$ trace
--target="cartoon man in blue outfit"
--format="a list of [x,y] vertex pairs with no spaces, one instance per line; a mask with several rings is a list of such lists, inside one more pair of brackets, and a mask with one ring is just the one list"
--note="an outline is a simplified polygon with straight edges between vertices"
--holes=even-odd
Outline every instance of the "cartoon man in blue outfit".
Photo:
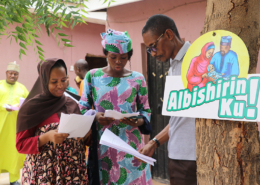
[[216,72],[222,74],[222,77],[225,79],[229,79],[231,75],[235,75],[238,76],[239,74],[239,67],[237,54],[234,51],[230,50],[231,45],[232,37],[228,36],[223,36],[222,38],[221,36],[220,51],[216,53],[215,53],[210,62],[210,64],[214,65],[215,69]]

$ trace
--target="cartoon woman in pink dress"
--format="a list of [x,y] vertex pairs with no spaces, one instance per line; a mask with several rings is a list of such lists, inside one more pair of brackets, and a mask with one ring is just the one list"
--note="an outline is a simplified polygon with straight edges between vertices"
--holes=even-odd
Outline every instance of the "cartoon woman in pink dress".
[[214,52],[215,46],[213,42],[209,42],[204,45],[199,56],[193,58],[190,65],[187,75],[188,85],[187,87],[191,93],[194,86],[198,86],[199,88],[204,87],[209,80],[205,74],[207,74],[208,73],[207,68],[209,64]]

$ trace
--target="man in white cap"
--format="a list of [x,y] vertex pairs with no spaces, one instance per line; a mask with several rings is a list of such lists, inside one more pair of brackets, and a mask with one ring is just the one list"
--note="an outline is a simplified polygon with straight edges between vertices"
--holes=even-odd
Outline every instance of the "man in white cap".
[[239,64],[237,55],[235,51],[230,50],[231,46],[232,37],[230,36],[222,36],[220,42],[220,51],[216,53],[215,53],[210,62],[214,67],[216,72],[223,75],[221,76],[226,80],[230,79],[231,76],[239,76]]
[[16,62],[12,62],[8,64],[6,72],[6,80],[0,80],[0,172],[9,172],[10,182],[11,185],[20,185],[17,181],[20,177],[20,169],[22,168],[25,157],[25,155],[18,153],[16,149],[16,123],[18,111],[12,107],[19,107],[19,98],[26,98],[28,94],[28,91],[25,86],[18,82],[17,81],[19,74],[19,66]]

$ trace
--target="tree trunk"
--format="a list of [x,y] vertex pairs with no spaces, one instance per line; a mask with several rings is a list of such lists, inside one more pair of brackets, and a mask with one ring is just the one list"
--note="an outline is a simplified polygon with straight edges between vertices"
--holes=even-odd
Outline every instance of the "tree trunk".
[[[198,185],[260,185],[260,144],[259,135],[256,123],[215,120],[205,119],[196,119],[197,162],[197,175]],[[250,59],[249,73],[255,73],[256,69],[259,48],[260,40],[260,0],[207,0],[206,16],[202,34],[214,30],[228,30],[238,35],[244,42],[248,48]]]

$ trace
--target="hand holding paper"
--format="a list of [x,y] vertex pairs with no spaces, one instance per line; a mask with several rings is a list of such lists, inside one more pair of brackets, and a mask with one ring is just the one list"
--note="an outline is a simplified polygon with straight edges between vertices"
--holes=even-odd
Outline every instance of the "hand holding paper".
[[99,124],[103,126],[108,125],[114,121],[115,121],[115,119],[111,117],[104,117],[104,113],[102,112],[98,112],[96,115],[96,120],[97,120]]
[[105,117],[110,117],[116,119],[122,119],[126,117],[127,118],[135,116],[138,116],[139,114],[139,112],[129,113],[123,114],[120,112],[113,110],[106,110],[104,116]]
[[18,105],[15,105],[11,106],[13,105],[4,104],[3,107],[12,111],[16,110],[20,110],[19,109]]
[[84,137],[89,131],[93,122],[95,117],[95,113],[93,114],[92,112],[90,115],[86,115],[68,114],[61,113],[60,123],[59,126],[58,133],[66,133],[70,134],[68,138],[80,137]]
[[12,105],[4,104],[3,107],[12,111],[19,110],[23,103],[25,99],[21,97],[19,99],[20,103],[18,104]]
[[[62,133],[58,133],[58,132],[57,128],[56,130],[51,130],[47,132],[49,141],[54,143],[54,149],[56,148],[56,144],[61,144],[69,135],[70,134]],[[45,140],[44,142],[44,138],[43,140],[41,136],[39,139],[39,145],[40,147],[48,141]]]
[[100,144],[102,144],[116,149],[130,154],[143,161],[148,163],[149,164],[154,165],[154,162],[156,162],[156,160],[152,158],[141,154],[129,145],[119,137],[114,134],[108,129],[106,129],[103,133],[100,140]]

